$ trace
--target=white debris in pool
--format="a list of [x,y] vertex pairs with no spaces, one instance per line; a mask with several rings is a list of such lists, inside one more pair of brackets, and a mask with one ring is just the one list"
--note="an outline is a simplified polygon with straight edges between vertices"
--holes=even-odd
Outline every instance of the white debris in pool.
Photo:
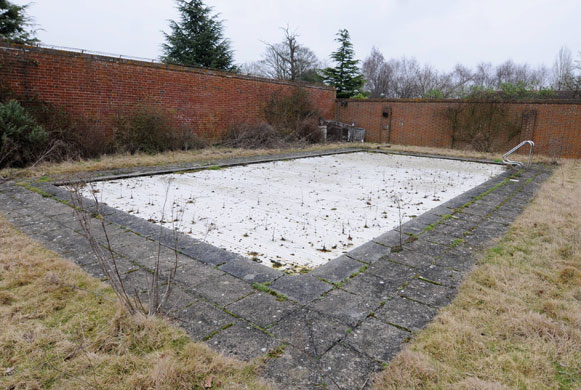
[[[502,172],[503,168],[497,165],[428,158],[362,152],[274,162],[180,174],[150,176],[96,183],[92,186],[102,202],[145,219],[172,227],[172,219],[181,214],[180,231],[224,249],[244,255],[269,266],[286,268],[299,267],[314,268],[398,226],[398,199],[404,222],[468,190]],[[168,195],[166,209],[162,220],[162,211],[167,190]]]

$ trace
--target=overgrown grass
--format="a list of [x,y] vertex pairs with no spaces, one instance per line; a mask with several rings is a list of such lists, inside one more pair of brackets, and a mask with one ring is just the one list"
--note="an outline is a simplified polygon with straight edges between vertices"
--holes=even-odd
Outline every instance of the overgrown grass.
[[360,145],[346,144],[322,144],[302,148],[270,149],[248,149],[217,147],[210,147],[198,150],[164,152],[156,154],[137,153],[133,154],[116,154],[103,156],[95,159],[74,160],[58,163],[42,163],[32,168],[22,169],[8,169],[0,170],[0,176],[21,178],[28,177],[40,177],[50,175],[67,175],[88,172],[145,166],[170,165],[175,164],[213,162],[219,159],[258,156],[266,156],[285,152],[321,150],[321,151]]
[[[88,172],[145,166],[154,166],[178,164],[211,162],[221,159],[241,157],[262,156],[303,151],[328,151],[341,148],[355,147],[372,150],[379,150],[396,152],[417,153],[469,158],[487,159],[491,161],[500,160],[501,154],[497,153],[488,153],[462,150],[402,145],[389,145],[369,143],[332,143],[328,144],[317,144],[294,148],[245,149],[241,148],[213,147],[184,151],[173,151],[151,154],[137,152],[133,154],[119,154],[105,155],[100,158],[68,161],[57,163],[42,163],[32,168],[0,170],[0,177],[27,178],[60,175],[69,175]],[[552,163],[555,159],[539,155],[534,158],[535,162]]]
[[74,264],[57,256],[10,226],[6,220],[0,217],[0,388],[7,389],[269,389],[257,376],[258,363],[244,363],[221,356],[203,344],[191,342],[186,333],[162,319],[128,315],[119,305],[111,288],[107,285],[89,276]]
[[452,304],[442,310],[431,324],[417,335],[416,339],[399,354],[376,379],[375,389],[555,389],[564,390],[581,388],[581,166],[578,160],[564,163],[543,186],[533,202],[515,222],[507,235],[481,257],[479,265],[468,275]]

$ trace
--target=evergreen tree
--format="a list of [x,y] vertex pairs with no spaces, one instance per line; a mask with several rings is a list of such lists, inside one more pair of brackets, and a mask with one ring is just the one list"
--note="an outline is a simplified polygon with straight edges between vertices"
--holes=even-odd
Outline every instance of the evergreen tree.
[[337,65],[333,68],[327,68],[323,70],[323,77],[326,84],[337,87],[337,97],[342,98],[348,98],[358,93],[364,85],[364,78],[360,71],[358,66],[359,60],[354,59],[355,55],[348,30],[343,29],[338,32],[336,40],[340,45],[337,51],[332,53],[331,57]]
[[0,0],[0,41],[4,40],[12,43],[25,44],[33,44],[39,41],[34,36],[34,31],[28,31],[27,28],[31,26],[30,19],[26,14],[27,5],[20,6],[13,4],[7,0]]
[[233,64],[233,53],[230,47],[230,42],[222,36],[223,29],[222,22],[217,16],[211,14],[212,8],[204,5],[203,0],[177,0],[177,7],[181,15],[181,21],[170,21],[171,34],[164,33],[167,43],[163,44],[163,53],[162,60],[167,63],[179,64],[227,70],[237,70]]

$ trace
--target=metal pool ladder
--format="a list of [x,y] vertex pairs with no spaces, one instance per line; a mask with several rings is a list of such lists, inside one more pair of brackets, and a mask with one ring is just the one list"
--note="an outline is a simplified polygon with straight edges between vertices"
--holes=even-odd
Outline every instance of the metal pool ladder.
[[507,157],[519,149],[526,144],[530,145],[529,155],[528,159],[527,168],[531,165],[534,149],[535,143],[531,140],[525,140],[513,148],[505,154],[504,154],[502,159],[503,163],[521,168],[525,165],[521,162],[511,160]]

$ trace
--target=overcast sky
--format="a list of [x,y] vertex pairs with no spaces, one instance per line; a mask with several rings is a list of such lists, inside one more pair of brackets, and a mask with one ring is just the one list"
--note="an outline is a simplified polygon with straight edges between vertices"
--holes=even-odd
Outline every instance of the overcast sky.
[[[406,56],[429,63],[442,70],[450,70],[457,62],[472,66],[482,61],[499,63],[511,58],[516,62],[551,66],[560,47],[568,46],[576,56],[581,48],[581,0],[309,0],[205,0],[224,19],[224,35],[231,40],[237,64],[259,60],[264,50],[264,42],[277,42],[283,37],[279,27],[288,25],[300,35],[299,41],[311,49],[324,61],[336,47],[335,34],[342,27],[350,31],[357,57],[363,60],[375,45],[387,58]],[[163,40],[162,30],[168,31],[168,20],[178,18],[174,0],[34,0],[28,11],[41,29],[37,35],[43,43],[150,58],[160,57]],[[29,0],[11,0],[18,4],[27,4]]]

